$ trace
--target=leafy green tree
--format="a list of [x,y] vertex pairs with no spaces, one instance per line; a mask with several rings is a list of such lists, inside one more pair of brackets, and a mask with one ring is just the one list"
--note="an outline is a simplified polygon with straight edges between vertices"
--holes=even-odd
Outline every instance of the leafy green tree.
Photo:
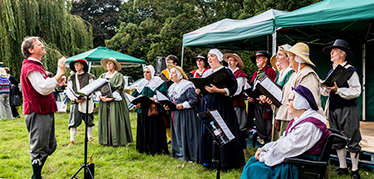
[[78,16],[71,15],[68,9],[70,8],[70,3],[66,3],[65,0],[0,0],[0,58],[4,65],[11,68],[11,72],[18,80],[20,75],[20,68],[24,58],[20,49],[23,39],[27,36],[38,36],[43,38],[47,53],[42,60],[45,69],[52,72],[55,72],[57,68],[57,59],[62,56],[71,56],[89,49],[92,48],[92,32],[89,26]]
[[[114,36],[105,42],[108,47],[136,57],[145,60],[147,64],[155,65],[157,55],[165,57],[171,53],[180,57],[182,52],[182,46],[183,34],[193,31],[202,27],[226,18],[235,19],[246,19],[271,9],[276,9],[290,11],[312,4],[321,0],[303,0],[299,1],[291,0],[283,0],[279,1],[271,0],[194,0],[172,1],[155,0],[151,1],[147,0],[129,0],[123,4],[120,19],[121,23]],[[190,59],[198,54],[203,52],[207,53],[209,49],[198,48],[194,47],[185,47],[184,52],[183,67],[186,73],[195,68]],[[246,66],[244,70],[249,76],[258,68],[248,59],[255,52],[245,51],[234,51],[221,49],[223,53],[230,52],[238,53],[242,58]]]
[[122,5],[122,1],[116,0],[73,0],[72,3],[71,14],[79,16],[86,21],[92,26],[93,32],[93,42],[95,47],[100,46],[105,46],[104,41],[108,39],[112,38],[115,33],[115,30],[117,26],[121,7]]

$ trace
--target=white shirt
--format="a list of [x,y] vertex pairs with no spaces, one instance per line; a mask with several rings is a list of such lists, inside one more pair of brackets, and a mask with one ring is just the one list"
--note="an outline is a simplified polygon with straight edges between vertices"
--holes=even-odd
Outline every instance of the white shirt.
[[[341,87],[334,93],[340,96],[342,98],[348,100],[356,98],[360,96],[361,92],[361,86],[359,81],[359,77],[356,71],[355,71],[347,82],[349,86],[348,88],[346,87]],[[328,96],[330,92],[324,87],[323,86],[321,90],[320,90],[322,95],[327,96]],[[343,62],[345,63],[339,64],[342,66],[346,65],[347,62]],[[344,67],[347,68],[352,66],[350,65],[348,65]]]
[[[75,101],[75,97],[71,91],[69,90],[67,90],[66,94],[71,101]],[[67,84],[67,87],[73,89],[73,85],[72,80],[69,80]],[[76,74],[80,75],[84,73],[85,72],[79,73],[77,71],[75,75],[74,73],[74,77],[73,75],[72,78],[76,78],[75,77]],[[89,82],[90,84],[93,80],[94,81],[92,77],[90,80],[89,78]]]
[[[27,73],[27,77],[29,80],[34,89],[40,94],[45,96],[50,94],[55,89],[58,84],[58,83],[55,78],[47,78],[45,79],[42,73],[38,71],[31,71],[28,75]],[[29,60],[35,61],[41,64],[43,63],[34,58],[30,57],[26,58]]]
[[[241,94],[242,90],[243,90],[245,85],[247,81],[247,78],[245,77],[239,77],[237,78],[236,78],[238,86],[237,85],[237,90],[233,96],[237,96],[237,95]],[[234,74],[235,72],[235,71],[239,70],[238,66],[233,72]]]
[[[260,162],[264,162],[268,166],[273,166],[279,164],[283,162],[285,158],[294,157],[298,156],[302,154],[312,148],[319,140],[322,135],[322,131],[311,122],[305,122],[296,126],[293,131],[288,133],[287,136],[282,136],[276,141],[268,143],[258,150],[265,150],[266,152],[260,153]],[[309,109],[302,114],[299,118],[295,118],[294,123],[293,121],[293,126],[297,124],[298,122],[308,117],[314,117],[320,120],[326,124],[327,120],[323,116],[313,109]]]

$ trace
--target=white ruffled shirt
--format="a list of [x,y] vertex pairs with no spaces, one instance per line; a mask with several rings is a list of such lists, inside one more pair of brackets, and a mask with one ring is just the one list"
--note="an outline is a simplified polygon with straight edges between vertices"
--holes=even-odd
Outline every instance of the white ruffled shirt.
[[[294,157],[298,156],[304,153],[310,149],[318,142],[322,135],[322,131],[311,122],[304,122],[295,127],[292,132],[288,132],[287,136],[284,135],[286,132],[276,141],[268,143],[257,150],[265,150],[266,152],[260,153],[260,162],[264,162],[268,166],[273,166],[279,164],[283,162],[285,158]],[[299,118],[295,118],[293,123],[289,130],[300,121],[308,117],[313,117],[321,121],[326,124],[327,122],[326,118],[324,117],[316,111],[312,109],[308,109]]]
[[[58,83],[55,78],[47,78],[45,79],[41,72],[37,71],[33,71],[28,74],[27,73],[27,78],[29,78],[29,80],[34,89],[40,94],[45,96],[50,94],[55,89],[58,84]],[[41,64],[43,63],[35,58],[29,57],[26,59],[33,61],[35,61]]]

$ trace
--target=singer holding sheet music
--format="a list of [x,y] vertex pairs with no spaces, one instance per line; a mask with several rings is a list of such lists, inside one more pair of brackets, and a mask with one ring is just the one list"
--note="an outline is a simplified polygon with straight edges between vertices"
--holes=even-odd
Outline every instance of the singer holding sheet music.
[[[90,98],[89,105],[88,114],[86,114],[86,97],[77,98],[72,94],[71,90],[67,90],[67,95],[71,101],[70,110],[70,116],[68,125],[70,132],[70,142],[68,146],[69,147],[75,144],[75,136],[77,131],[77,127],[81,125],[82,120],[86,120],[86,115],[88,115],[86,123],[87,127],[88,125],[87,131],[88,141],[93,143],[92,132],[92,126],[94,126],[93,119],[94,119],[93,110],[94,105],[92,97]],[[82,59],[77,59],[69,63],[70,69],[75,73],[68,77],[68,83],[67,87],[74,91],[78,91],[88,84],[92,82],[96,77],[92,74],[88,72],[88,65],[86,60]]]
[[321,106],[320,94],[319,90],[320,86],[319,78],[315,71],[310,67],[316,65],[312,62],[309,57],[309,48],[307,44],[299,42],[287,50],[285,49],[279,49],[279,50],[288,54],[290,59],[290,67],[295,71],[290,78],[283,87],[282,96],[282,104],[279,108],[276,114],[275,118],[280,121],[280,126],[279,131],[276,132],[280,135],[282,135],[286,129],[286,127],[292,118],[293,117],[289,115],[287,105],[287,94],[291,92],[291,87],[295,88],[299,85],[302,85],[307,88],[311,91],[315,99],[317,105],[319,109],[318,110],[319,113],[323,114]]
[[[289,80],[291,76],[295,71],[290,67],[290,59],[288,54],[280,50],[288,50],[292,47],[291,46],[287,44],[285,44],[278,47],[278,49],[277,54],[272,56],[270,60],[270,62],[275,70],[279,72],[276,79],[276,84],[277,84],[283,88],[283,87]],[[274,105],[272,106],[273,112],[273,124],[271,141],[276,141],[283,133],[288,125],[288,121],[283,121],[278,119],[276,115],[279,109]],[[277,65],[274,64],[278,63],[280,68],[279,69]],[[283,97],[287,97],[284,94]]]
[[[165,111],[163,107],[160,104],[156,103],[158,114],[157,116],[148,116],[149,109],[140,103],[135,106],[137,109],[134,111],[138,113],[136,147],[137,151],[141,153],[145,153],[151,155],[157,154],[168,153],[168,149],[165,134],[166,133],[164,121],[162,116]],[[166,96],[167,96],[167,85],[159,76],[154,76],[155,70],[153,66],[149,65],[143,68],[144,80],[140,81],[138,86],[134,92],[130,95],[137,97],[141,95],[145,96],[149,98],[153,101],[155,101],[154,97],[157,90]],[[149,106],[151,104],[146,104]]]
[[122,67],[120,63],[116,59],[112,58],[105,58],[101,60],[101,64],[103,68],[108,70],[108,73],[104,73],[99,77],[109,80],[112,93],[112,98],[99,94],[100,100],[99,106],[99,110],[98,135],[98,140],[101,145],[114,146],[114,147],[127,145],[128,143],[133,142],[128,108],[124,95],[123,91],[124,87],[124,79],[122,74],[118,72]]
[[[170,64],[168,64],[167,67],[171,73],[171,79],[174,83],[169,87],[168,92],[168,96],[169,100],[173,102],[176,106],[177,110],[171,112],[170,116],[171,126],[171,135],[172,155],[173,157],[182,161],[190,161],[188,162],[196,161],[197,155],[198,133],[198,127],[201,122],[200,121],[197,116],[197,111],[196,104],[198,100],[195,91],[195,87],[193,83],[189,81],[187,76],[181,67]],[[165,109],[169,109],[169,107],[165,105]]]
[[[217,88],[215,85],[205,86],[205,90],[207,90],[209,94],[203,94],[201,100],[199,112],[205,112],[207,109],[212,110],[216,109],[220,114],[230,130],[235,137],[235,139],[221,147],[220,148],[220,162],[222,169],[238,168],[244,165],[244,156],[239,127],[236,115],[230,96],[236,93],[237,87],[236,79],[231,70],[221,65],[223,58],[223,54],[217,49],[211,49],[208,54],[208,62],[211,68],[204,73],[202,77],[206,77],[223,68],[226,69],[231,78],[231,83],[227,84],[227,88]],[[203,124],[200,127],[199,137],[198,154],[197,163],[202,164],[207,167],[214,167],[212,163],[212,159],[216,159],[216,151],[213,142],[213,138],[209,131],[205,127]],[[196,89],[196,93],[199,95],[201,91],[200,89]]]
[[[260,143],[263,144],[269,142],[271,138],[272,126],[272,112],[271,107],[268,103],[264,103],[256,96],[248,96],[248,121],[252,121],[254,116],[256,121],[256,125],[257,133],[260,139]],[[257,81],[261,81],[267,76],[274,82],[276,78],[276,72],[269,66],[270,62],[270,58],[271,56],[268,51],[263,50],[259,50],[256,55],[250,57],[251,61],[259,68],[253,75],[250,82],[250,86],[255,86]],[[259,96],[262,97],[263,95]]]
[[[357,97],[359,97],[361,93],[361,87],[359,77],[354,67],[346,61],[349,60],[354,60],[353,53],[349,48],[349,44],[345,41],[341,39],[337,39],[332,46],[328,46],[323,49],[324,54],[330,54],[330,58],[333,63],[333,68],[330,70],[329,75],[339,65],[340,65],[352,72],[352,75],[346,80],[342,86],[337,86],[336,82],[333,87],[329,87],[325,86],[321,89],[322,95],[329,96],[329,100],[326,104],[326,109],[329,121],[330,127],[336,129],[343,131],[346,136],[352,140],[348,145],[348,149],[350,152],[350,156],[352,163],[352,178],[359,178],[358,169],[358,165],[359,153],[361,149],[359,143],[361,139],[361,136],[359,128],[359,113],[357,105]],[[340,142],[333,146],[337,150],[340,166],[336,173],[339,175],[345,175],[349,173],[347,168],[346,159],[346,143]]]

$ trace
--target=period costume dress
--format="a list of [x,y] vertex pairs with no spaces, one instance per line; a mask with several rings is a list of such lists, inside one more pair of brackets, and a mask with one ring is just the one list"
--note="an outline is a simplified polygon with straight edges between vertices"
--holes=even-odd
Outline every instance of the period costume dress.
[[[326,127],[327,119],[316,111],[318,108],[315,101],[309,102],[314,99],[312,94],[309,89],[308,95],[304,92],[308,89],[304,87],[299,92],[295,92],[295,96],[293,104],[294,108],[297,108],[295,104],[297,103],[302,107],[297,109],[305,109],[305,112],[291,120],[283,136],[282,136],[276,141],[268,143],[258,150],[263,150],[266,152],[261,152],[259,156],[259,162],[254,156],[249,159],[243,170],[241,179],[259,178],[278,179],[298,179],[298,171],[297,167],[291,164],[282,163],[285,158],[300,156],[302,158],[306,158],[316,160],[321,152],[325,141],[330,132]],[[300,89],[300,85],[296,90]]]
[[[243,146],[242,147],[240,132],[236,114],[231,100],[230,95],[234,94],[237,89],[237,85],[235,77],[230,69],[226,68],[232,79],[235,83],[226,87],[229,92],[228,96],[218,93],[211,93],[202,95],[201,104],[200,102],[199,111],[202,112],[208,110],[206,109],[212,110],[216,109],[220,114],[230,130],[235,137],[235,139],[228,143],[220,147],[220,163],[222,168],[225,169],[237,168],[244,165],[244,161]],[[208,167],[213,167],[212,163],[212,159],[215,159],[216,153],[215,146],[213,143],[213,137],[203,124],[200,126],[198,152],[198,156],[197,163],[202,164]],[[212,68],[203,73],[203,77],[209,76],[214,73]],[[220,68],[214,69],[214,72],[226,67],[221,66]]]
[[[262,140],[263,138],[265,142],[270,141],[271,137],[272,127],[272,113],[271,106],[267,104],[261,104],[255,99],[256,100],[252,103],[248,103],[248,114],[249,120],[253,119],[252,115],[253,116],[254,116],[256,120],[256,127],[258,135]],[[262,81],[266,76],[270,78],[273,82],[276,78],[276,74],[274,70],[270,67],[266,65],[263,69],[259,70],[257,70],[253,75],[250,84],[251,86],[255,85],[256,81]],[[250,113],[254,113],[254,115],[252,114]]]
[[[137,129],[136,148],[138,152],[142,153],[146,153],[152,155],[157,154],[168,153],[167,143],[165,134],[166,134],[165,126],[164,121],[162,116],[165,111],[160,104],[156,104],[158,111],[159,115],[155,116],[148,116],[148,108],[139,108],[134,111],[138,113],[137,122]],[[139,84],[137,88],[131,95],[135,97],[142,95],[150,98],[155,96],[157,90],[166,96],[167,96],[167,84],[161,78],[156,76],[152,76],[150,80],[143,79]]]
[[101,74],[100,78],[104,78],[109,80],[112,94],[115,99],[113,101],[107,102],[100,101],[99,106],[99,114],[98,131],[98,135],[99,143],[103,145],[114,146],[122,146],[134,141],[133,140],[130,123],[129,112],[128,107],[123,93],[124,83],[124,79],[122,74],[115,71],[110,77],[107,73]]
[[196,103],[198,99],[195,91],[195,87],[193,83],[183,78],[180,82],[172,84],[168,90],[168,94],[169,100],[176,104],[183,104],[183,109],[177,110],[171,112],[171,120],[172,152],[172,156],[183,161],[196,161],[197,156],[198,134],[198,124],[200,124],[200,121],[197,116],[197,112]]
[[[288,122],[282,125],[284,129],[282,130],[280,130],[280,123],[281,123],[276,117],[276,115],[279,109],[274,106],[271,106],[275,108],[274,110],[273,108],[274,123],[273,128],[272,141],[274,141],[278,139],[283,133],[288,124]],[[290,67],[286,67],[288,68],[281,70],[277,76],[275,83],[279,85],[279,86],[283,88],[284,86],[289,80],[291,76],[295,71]]]

